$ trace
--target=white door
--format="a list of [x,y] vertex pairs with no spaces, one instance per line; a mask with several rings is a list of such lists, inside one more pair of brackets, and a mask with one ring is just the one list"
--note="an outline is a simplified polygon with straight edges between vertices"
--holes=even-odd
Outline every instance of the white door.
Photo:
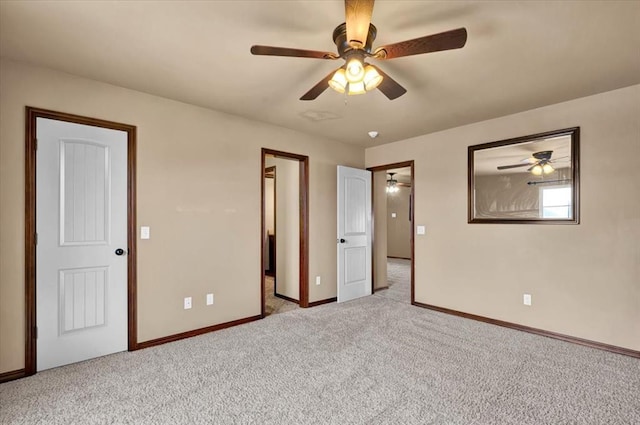
[[337,206],[338,236],[337,253],[338,273],[337,302],[343,302],[372,294],[371,282],[372,231],[371,214],[371,175],[369,171],[340,166],[338,166],[338,193]]
[[42,118],[37,118],[37,137],[38,141],[36,181],[37,193],[36,229],[37,235],[36,263],[37,369],[42,370],[126,350],[127,344],[127,132]]

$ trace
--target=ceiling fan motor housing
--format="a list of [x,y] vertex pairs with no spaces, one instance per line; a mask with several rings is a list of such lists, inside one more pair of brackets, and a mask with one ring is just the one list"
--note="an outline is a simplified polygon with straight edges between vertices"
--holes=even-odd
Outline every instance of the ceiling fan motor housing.
[[540,160],[550,160],[550,159],[552,155],[553,151],[540,151],[542,152],[537,152],[532,155],[535,159]]
[[[344,57],[350,51],[355,49],[347,40],[347,34],[346,23],[342,23],[335,28],[333,32],[333,40],[336,45],[340,57]],[[356,50],[363,50],[370,56],[373,43],[377,35],[377,28],[372,24],[370,24],[366,42],[362,48]]]

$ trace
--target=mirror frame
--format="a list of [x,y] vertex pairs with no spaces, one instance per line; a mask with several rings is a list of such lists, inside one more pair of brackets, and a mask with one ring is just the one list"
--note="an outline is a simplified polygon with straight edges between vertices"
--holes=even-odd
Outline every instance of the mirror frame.
[[[535,224],[579,224],[579,139],[580,127],[574,127],[565,129],[552,131],[492,142],[469,146],[468,149],[468,223]],[[475,152],[482,150],[529,142],[538,139],[561,136],[564,135],[571,135],[571,155],[572,217],[565,219],[517,218],[475,218],[475,171],[474,156]]]

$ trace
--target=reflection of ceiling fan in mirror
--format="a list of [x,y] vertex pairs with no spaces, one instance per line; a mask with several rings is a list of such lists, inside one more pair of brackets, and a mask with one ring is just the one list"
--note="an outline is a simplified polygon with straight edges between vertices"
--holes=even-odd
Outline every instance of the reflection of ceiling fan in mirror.
[[530,167],[526,170],[537,176],[550,174],[554,172],[555,170],[551,164],[564,158],[551,159],[553,151],[549,150],[547,151],[542,151],[533,153],[531,158],[525,158],[522,162],[518,164],[498,166],[496,170],[504,170],[522,167]]
[[377,29],[371,22],[374,0],[345,0],[345,22],[336,27],[333,33],[333,38],[338,53],[307,50],[292,48],[255,45],[251,47],[251,53],[255,55],[282,56],[330,60],[343,59],[346,64],[330,73],[300,98],[300,100],[314,100],[329,87],[340,93],[345,93],[349,95],[362,94],[377,88],[390,100],[396,99],[406,93],[406,89],[377,67],[366,62],[366,59],[386,60],[413,55],[462,48],[468,39],[465,27],[401,42],[378,47],[374,50],[372,46],[377,34]]

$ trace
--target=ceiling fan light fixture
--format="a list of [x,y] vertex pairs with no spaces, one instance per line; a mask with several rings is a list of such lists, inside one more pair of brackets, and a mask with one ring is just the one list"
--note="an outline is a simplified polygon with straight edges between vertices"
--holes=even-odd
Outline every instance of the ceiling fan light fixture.
[[397,185],[397,181],[392,177],[397,173],[387,173],[389,174],[389,178],[387,181],[386,192],[389,193],[395,193],[399,191],[399,187]]
[[555,169],[549,163],[545,163],[542,167],[542,170],[544,174],[549,174],[555,171]]
[[348,82],[346,76],[345,70],[342,67],[335,72],[333,76],[328,83],[331,88],[339,93],[343,93],[346,91]]
[[543,168],[540,164],[536,164],[533,168],[532,166],[531,173],[534,175],[539,176],[543,174]]
[[383,78],[372,65],[367,65],[365,68],[365,72],[363,81],[365,86],[366,91],[370,91],[375,89],[382,82]]
[[349,83],[357,83],[362,82],[365,75],[365,70],[364,66],[362,62],[359,58],[356,57],[349,60],[346,67],[346,78]]
[[348,95],[354,95],[365,94],[366,92],[365,86],[364,82],[360,81],[360,82],[353,83],[349,83],[348,86]]

